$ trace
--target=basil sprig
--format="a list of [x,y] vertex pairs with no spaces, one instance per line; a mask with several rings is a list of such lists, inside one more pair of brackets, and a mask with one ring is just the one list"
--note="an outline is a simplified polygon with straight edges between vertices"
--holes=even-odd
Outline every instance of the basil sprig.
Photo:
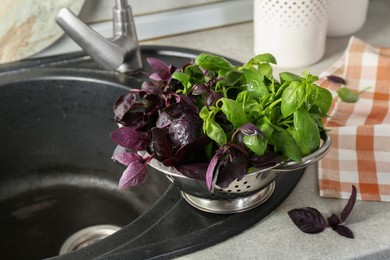
[[[317,77],[305,71],[301,77],[286,71],[279,74],[279,81],[273,77],[273,71],[271,65],[277,62],[271,54],[260,54],[241,66],[234,66],[224,58],[210,54],[202,53],[195,61],[195,65],[205,72],[202,76],[187,73],[189,81],[206,83],[217,78],[221,79],[208,90],[218,92],[222,97],[211,107],[202,107],[201,116],[203,120],[203,129],[208,136],[220,145],[226,144],[234,131],[245,123],[252,123],[260,129],[267,129],[263,140],[258,137],[244,137],[244,143],[248,149],[260,156],[266,152],[265,146],[281,153],[286,157],[300,163],[302,157],[307,155],[318,149],[320,144],[320,133],[325,130],[322,125],[321,118],[325,117],[332,103],[332,96],[329,91],[315,84]],[[219,126],[215,118],[220,112],[234,127],[228,132],[222,131],[223,127]],[[173,77],[180,80],[179,74],[174,73]],[[183,85],[187,83],[182,81]]]

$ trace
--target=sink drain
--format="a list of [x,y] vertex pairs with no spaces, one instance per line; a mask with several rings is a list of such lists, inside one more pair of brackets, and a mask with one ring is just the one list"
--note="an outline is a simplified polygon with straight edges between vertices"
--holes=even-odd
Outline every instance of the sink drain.
[[91,226],[80,230],[75,233],[68,238],[64,243],[61,248],[59,253],[60,255],[68,253],[82,248],[90,245],[114,233],[121,228],[116,226],[110,225],[97,225],[95,226]]

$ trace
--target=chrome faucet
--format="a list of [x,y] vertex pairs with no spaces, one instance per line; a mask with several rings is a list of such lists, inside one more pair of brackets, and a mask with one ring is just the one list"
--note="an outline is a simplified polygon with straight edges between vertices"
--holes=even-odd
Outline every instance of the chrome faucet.
[[57,23],[66,33],[70,37],[88,54],[100,65],[106,69],[122,72],[130,72],[138,70],[142,68],[142,63],[140,50],[133,18],[132,11],[126,0],[115,0],[115,6],[113,9],[113,38],[107,39],[82,22],[73,12],[66,8],[61,9],[56,18]]

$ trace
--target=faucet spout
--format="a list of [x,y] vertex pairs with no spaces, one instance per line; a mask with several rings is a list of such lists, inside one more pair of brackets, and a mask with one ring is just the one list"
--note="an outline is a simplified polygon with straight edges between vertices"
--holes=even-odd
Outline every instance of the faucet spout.
[[102,36],[85,24],[73,13],[67,8],[61,9],[56,18],[57,24],[88,54],[99,64],[105,69],[114,70],[121,72],[132,72],[142,68],[142,64],[141,55],[131,10],[126,0],[116,0],[113,12],[113,18],[114,32],[113,38],[107,39]]
[[133,27],[132,24],[132,14],[131,9],[127,3],[127,0],[116,0],[115,2],[115,6],[113,10],[113,21],[114,37],[116,36],[127,35],[132,38],[137,38],[134,25]]

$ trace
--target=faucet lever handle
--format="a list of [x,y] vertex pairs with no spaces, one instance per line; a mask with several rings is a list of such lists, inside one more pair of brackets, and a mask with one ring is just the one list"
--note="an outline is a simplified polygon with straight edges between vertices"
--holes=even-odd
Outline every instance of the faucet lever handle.
[[113,38],[107,39],[102,36],[85,24],[74,14],[67,8],[61,9],[56,18],[57,23],[66,33],[70,37],[87,53],[100,65],[105,69],[114,70],[121,72],[132,72],[142,68],[141,54],[133,18],[131,9],[126,0],[116,0],[113,12]]

